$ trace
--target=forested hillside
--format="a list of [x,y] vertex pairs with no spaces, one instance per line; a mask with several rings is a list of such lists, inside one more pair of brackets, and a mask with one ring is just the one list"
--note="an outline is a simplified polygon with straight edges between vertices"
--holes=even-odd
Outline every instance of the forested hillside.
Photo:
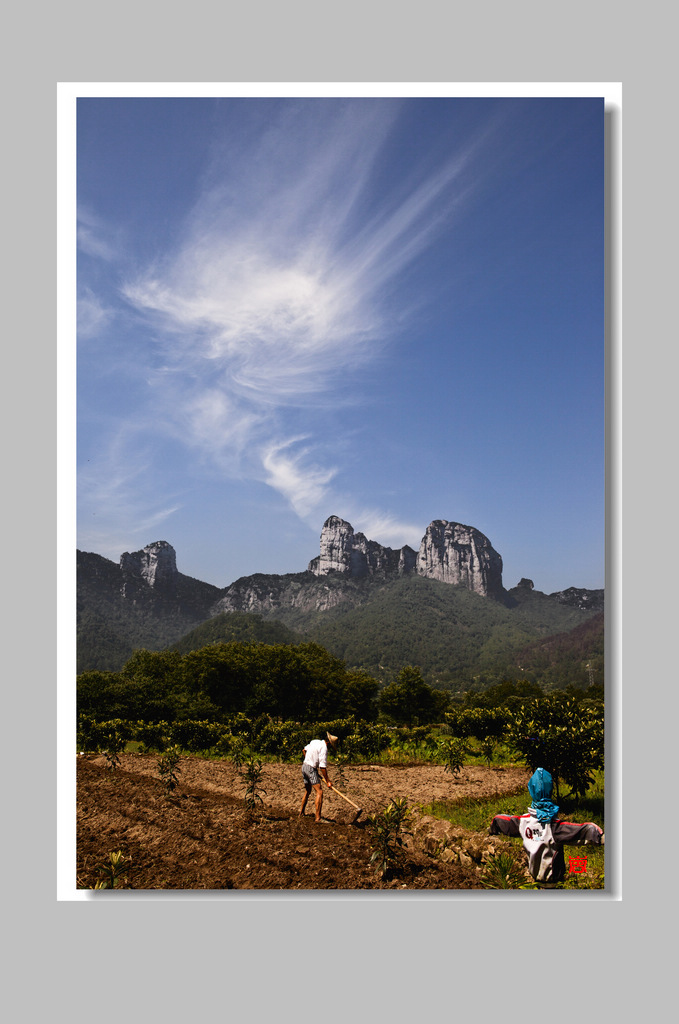
[[517,657],[539,638],[562,636],[560,644],[553,648],[556,663],[560,655],[567,659],[570,671],[578,661],[591,660],[596,682],[603,682],[603,660],[595,661],[603,642],[603,620],[599,618],[600,626],[581,636],[572,651],[568,635],[570,630],[583,626],[592,616],[575,608],[559,604],[543,594],[530,591],[511,608],[463,589],[412,576],[377,588],[371,599],[357,608],[338,607],[316,617],[307,627],[307,635],[353,667],[360,667],[385,683],[392,680],[405,664],[417,665],[431,684],[455,691],[477,684],[487,685],[506,676],[540,679],[540,669],[546,666],[547,658],[527,655],[521,673]]
[[302,637],[278,620],[264,620],[261,615],[248,613],[233,612],[216,615],[185,635],[181,640],[171,646],[171,650],[184,654],[199,649],[207,645],[232,641],[253,642],[268,644],[295,644],[301,642]]
[[136,650],[189,652],[210,644],[236,641],[272,644],[318,643],[353,670],[364,671],[384,685],[391,683],[406,664],[419,667],[427,683],[456,693],[472,688],[483,688],[505,678],[536,680],[548,688],[603,682],[603,623],[601,594],[591,606],[583,608],[578,596],[589,592],[548,595],[521,585],[505,593],[502,601],[481,596],[463,587],[413,575],[348,579],[333,573],[320,579],[310,574],[297,574],[291,594],[289,577],[254,577],[244,581],[249,587],[259,580],[262,593],[289,597],[257,613],[230,610],[214,615],[220,590],[176,573],[167,586],[148,586],[100,556],[83,554],[79,556],[78,606],[78,671],[120,671]]

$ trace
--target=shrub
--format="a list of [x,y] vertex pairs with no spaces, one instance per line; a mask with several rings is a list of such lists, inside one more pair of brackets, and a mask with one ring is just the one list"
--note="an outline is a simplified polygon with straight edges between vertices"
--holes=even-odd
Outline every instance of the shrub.
[[470,708],[447,713],[445,717],[455,736],[462,738],[473,737],[480,740],[488,736],[498,740],[502,738],[508,726],[509,714],[507,708]]
[[143,723],[137,733],[137,737],[145,753],[152,751],[163,753],[171,744],[171,726],[169,722],[163,720],[157,722]]
[[291,761],[300,760],[303,748],[309,740],[306,729],[297,723],[293,722],[267,722],[257,738],[257,750],[259,754],[277,755],[282,761]]
[[206,720],[202,721],[186,720],[184,721],[175,721],[170,728],[170,737],[173,744],[180,746],[183,750],[190,751],[195,753],[212,750],[225,730],[220,724]]
[[392,740],[391,732],[385,727],[362,721],[350,723],[350,731],[344,734],[340,728],[341,722],[328,731],[340,730],[334,734],[345,737],[341,741],[341,750],[351,759],[376,757],[391,744]]
[[105,721],[97,721],[91,716],[82,714],[78,718],[77,741],[80,750],[103,752],[107,749],[111,749],[118,753],[124,750],[126,742],[134,736],[134,729],[130,723],[120,719],[113,719]]

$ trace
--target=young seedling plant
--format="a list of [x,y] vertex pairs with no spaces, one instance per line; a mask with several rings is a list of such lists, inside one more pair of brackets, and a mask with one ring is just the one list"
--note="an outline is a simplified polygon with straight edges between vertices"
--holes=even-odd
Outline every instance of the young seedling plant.
[[533,889],[537,888],[536,884],[528,879],[525,871],[515,858],[512,853],[500,851],[488,860],[480,881],[483,888],[500,889]]
[[464,764],[466,752],[463,742],[459,739],[451,739],[444,742],[441,748],[445,762],[444,771],[449,772],[455,777],[459,774]]
[[242,740],[237,739],[233,741],[231,748],[231,759],[235,769],[239,772],[246,760],[245,753],[245,748]]
[[339,784],[343,789],[346,788],[347,781],[344,769],[346,764],[348,763],[348,755],[342,753],[335,755],[334,761],[336,765],[337,777]]
[[123,888],[128,880],[126,871],[127,859],[120,850],[114,852],[110,852],[106,861],[95,867],[100,876],[94,887],[96,889],[105,889],[114,888],[120,883]]
[[373,816],[368,817],[367,822],[371,835],[370,843],[373,850],[369,863],[373,864],[376,871],[384,878],[394,869],[400,860],[405,836],[413,834],[406,827],[410,822],[410,810],[406,799],[392,799],[386,808]]
[[125,748],[126,742],[118,732],[114,728],[105,738],[106,747],[102,744],[99,745],[99,750],[104,756],[106,760],[106,768],[113,770],[117,769],[121,763],[119,755]]
[[263,762],[251,756],[249,759],[245,760],[241,776],[246,785],[246,790],[244,798],[245,805],[249,813],[254,813],[258,803],[262,805],[263,801],[260,794],[267,792],[260,788],[260,784],[263,772]]
[[495,741],[491,736],[487,736],[481,741],[480,748],[481,754],[489,767],[492,762],[494,757],[495,747]]
[[179,763],[181,759],[181,754],[179,746],[175,745],[167,749],[160,757],[157,762],[160,777],[169,795],[178,785],[178,776],[180,772]]

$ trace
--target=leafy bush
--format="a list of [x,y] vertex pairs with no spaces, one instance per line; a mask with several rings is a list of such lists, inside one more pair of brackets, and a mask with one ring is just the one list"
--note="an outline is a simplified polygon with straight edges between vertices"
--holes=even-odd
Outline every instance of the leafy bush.
[[455,736],[462,738],[474,737],[481,740],[488,736],[497,739],[501,739],[507,729],[509,714],[505,707],[481,708],[460,709],[447,713],[445,717]]
[[137,739],[142,745],[143,752],[164,752],[171,744],[172,727],[168,721],[162,720],[157,722],[144,722],[139,725],[136,734]]
[[257,737],[256,746],[258,753],[268,755],[276,755],[283,761],[297,761],[301,759],[304,746],[310,741],[305,728],[297,723],[291,722],[268,722]]
[[[386,727],[363,721],[359,721],[350,723],[350,731],[344,734],[341,744],[342,751],[351,759],[371,758],[378,755],[382,751],[389,747],[392,741],[392,735]],[[341,728],[345,723],[337,723],[337,728]],[[342,731],[334,733],[342,738]],[[332,728],[328,731],[333,732]]]
[[225,728],[221,724],[207,720],[201,721],[188,720],[173,722],[170,729],[170,736],[172,743],[179,746],[184,750],[196,753],[209,751],[213,749],[225,732]]
[[84,751],[101,751],[115,747],[119,753],[123,750],[128,740],[134,738],[135,728],[131,723],[121,719],[112,719],[104,721],[97,721],[93,716],[82,714],[78,717],[77,738],[78,748]]

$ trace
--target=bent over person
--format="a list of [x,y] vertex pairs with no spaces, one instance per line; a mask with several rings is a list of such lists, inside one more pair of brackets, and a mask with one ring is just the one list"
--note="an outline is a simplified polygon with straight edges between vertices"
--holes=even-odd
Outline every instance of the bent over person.
[[333,788],[327,774],[327,757],[328,745],[335,751],[339,739],[328,732],[325,739],[313,739],[304,749],[305,755],[302,770],[305,792],[300,811],[300,816],[304,815],[307,802],[313,787],[315,794],[315,822],[321,821],[321,813],[323,797],[321,774],[325,780],[329,788]]
[[540,886],[551,887],[562,881],[565,876],[565,865],[563,845],[604,844],[604,833],[593,821],[581,824],[557,820],[558,806],[552,802],[552,776],[546,769],[538,768],[527,783],[532,802],[526,814],[516,816],[504,814],[495,815],[490,826],[490,833],[522,838],[524,847],[528,855],[528,867],[533,878]]

